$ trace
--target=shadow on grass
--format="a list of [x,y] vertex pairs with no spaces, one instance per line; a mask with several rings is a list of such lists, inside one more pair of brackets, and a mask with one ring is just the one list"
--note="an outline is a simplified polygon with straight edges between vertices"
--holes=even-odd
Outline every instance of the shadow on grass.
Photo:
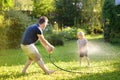
[[9,78],[17,78],[25,76],[29,75],[28,74],[24,75],[21,73],[12,74],[15,72],[10,73],[9,71],[9,74],[4,74],[0,75],[0,78],[6,80]]
[[90,74],[83,75],[79,77],[79,76],[75,78],[69,79],[72,80],[120,80],[120,62],[115,62],[117,63],[113,63],[113,65],[116,70],[112,71],[113,72],[108,71],[107,73],[107,71],[102,73],[98,73],[92,74],[94,73]]
[[84,75],[80,77],[72,78],[74,79],[68,79],[71,80],[119,80],[120,78],[119,74],[120,76],[120,71],[113,71],[115,72],[110,72],[102,73],[98,74],[100,73],[94,74],[90,74]]
[[10,72],[6,74],[2,74],[2,76],[0,73],[0,79],[6,80],[10,79],[14,79],[14,80],[21,77],[26,77],[33,74],[39,73],[41,72],[34,72],[23,74],[18,72],[14,73],[16,72]]

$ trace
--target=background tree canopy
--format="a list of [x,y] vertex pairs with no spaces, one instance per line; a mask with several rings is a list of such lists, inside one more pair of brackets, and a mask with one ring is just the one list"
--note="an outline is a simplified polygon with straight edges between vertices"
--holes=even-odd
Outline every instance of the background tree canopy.
[[[67,40],[71,40],[76,39],[76,34],[79,29],[82,30],[83,30],[87,33],[85,34],[100,34],[104,32],[104,37],[105,41],[116,42],[120,42],[120,5],[115,5],[115,1],[113,0],[67,0],[21,0],[0,0],[0,34],[1,40],[0,38],[1,45],[0,43],[0,48],[3,48],[3,43],[4,45],[4,47],[10,48],[14,48],[19,47],[20,40],[23,33],[23,32],[27,26],[31,24],[36,23],[38,18],[43,15],[48,17],[49,19],[49,26],[45,31],[45,33],[50,33],[50,35],[46,37],[52,42],[56,42],[54,43],[55,45],[59,44],[63,44],[63,39]],[[53,37],[54,36],[58,39],[53,39]],[[11,44],[15,43],[14,44],[14,45]]]
[[104,39],[107,41],[114,42],[112,43],[116,42],[120,42],[120,5],[115,5],[115,4],[114,0],[105,0],[103,7],[103,11],[102,11],[104,22]]

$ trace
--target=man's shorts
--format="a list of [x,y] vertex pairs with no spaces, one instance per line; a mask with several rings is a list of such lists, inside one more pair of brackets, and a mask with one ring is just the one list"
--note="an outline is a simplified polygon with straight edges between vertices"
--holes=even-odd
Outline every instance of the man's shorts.
[[26,45],[21,44],[21,47],[24,52],[29,58],[30,59],[36,61],[40,60],[41,57],[38,50],[35,46],[34,44]]
[[88,57],[88,53],[86,52],[83,53],[82,51],[80,54],[80,57],[85,57],[83,56]]

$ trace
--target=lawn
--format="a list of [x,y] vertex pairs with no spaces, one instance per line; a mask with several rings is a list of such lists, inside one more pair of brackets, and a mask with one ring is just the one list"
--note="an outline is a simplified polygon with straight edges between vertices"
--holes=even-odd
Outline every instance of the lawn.
[[66,41],[64,45],[65,46],[56,46],[54,53],[51,56],[51,57],[55,64],[64,69],[74,71],[78,71],[83,73],[72,73],[63,71],[57,68],[50,62],[48,53],[45,50],[41,45],[37,45],[38,49],[42,56],[44,61],[45,61],[46,66],[50,69],[56,70],[56,72],[55,73],[50,75],[46,75],[37,64],[33,63],[28,69],[26,74],[25,75],[21,74],[21,71],[27,59],[27,58],[21,49],[17,49],[1,50],[0,53],[0,80],[119,80],[120,78],[120,48],[119,44],[113,44],[107,43],[103,41],[102,36],[87,36],[88,40],[89,57],[90,59],[91,65],[90,67],[86,67],[86,63],[85,58],[80,68],[79,63],[79,58],[77,52],[77,45],[76,40],[70,41]]

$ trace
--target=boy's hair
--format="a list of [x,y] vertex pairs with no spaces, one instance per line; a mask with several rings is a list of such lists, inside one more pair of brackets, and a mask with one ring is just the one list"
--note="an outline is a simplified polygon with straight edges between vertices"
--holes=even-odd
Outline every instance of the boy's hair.
[[38,21],[39,24],[41,24],[45,22],[46,21],[48,21],[48,18],[44,16],[41,16]]
[[78,35],[82,35],[84,38],[84,32],[81,31],[76,34]]

